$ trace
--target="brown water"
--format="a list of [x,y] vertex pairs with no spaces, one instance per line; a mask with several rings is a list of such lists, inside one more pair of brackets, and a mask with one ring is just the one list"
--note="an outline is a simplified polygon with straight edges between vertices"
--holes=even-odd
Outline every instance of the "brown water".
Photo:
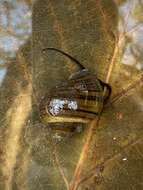
[[[75,0],[71,1],[64,0],[62,1],[35,1],[33,5],[32,16],[32,35],[25,30],[24,36],[30,35],[23,43],[23,45],[17,46],[16,51],[14,48],[7,53],[9,62],[5,57],[3,61],[9,66],[4,67],[0,67],[0,71],[4,68],[7,72],[4,77],[1,86],[0,97],[1,101],[0,110],[1,111],[0,120],[0,190],[62,190],[66,189],[71,190],[105,190],[114,189],[139,190],[143,189],[142,181],[143,171],[142,147],[143,145],[142,137],[143,133],[143,91],[142,32],[143,28],[142,23],[142,1],[135,0],[127,1],[116,1],[116,5],[111,1],[104,0],[95,2],[90,0],[84,2]],[[99,116],[95,116],[95,120],[91,123],[87,124],[71,123],[59,123],[65,127],[74,126],[77,130],[72,133],[63,131],[57,132],[49,128],[51,124],[42,122],[39,115],[39,107],[42,97],[47,96],[51,89],[58,85],[67,82],[70,75],[79,70],[79,68],[65,57],[54,52],[48,52],[42,53],[42,49],[47,47],[53,47],[58,48],[67,52],[81,62],[92,74],[96,74],[98,78],[105,82],[109,83],[112,88],[112,93],[110,99],[104,108],[99,121]],[[23,19],[29,18],[30,19],[17,28],[21,27],[23,32],[30,20],[31,8],[29,3],[25,1],[27,7],[24,13]],[[14,11],[9,14],[16,14],[20,9],[20,3],[18,9],[13,9],[16,5],[17,1],[12,6],[3,4],[2,7],[3,13],[6,17],[8,10]],[[8,32],[8,24],[5,32],[8,36],[13,34]],[[20,44],[22,37],[17,38]],[[16,30],[12,31],[17,35]],[[10,58],[13,52],[14,57]],[[12,21],[16,24],[16,19]],[[6,40],[6,44],[10,43]],[[6,51],[3,46],[3,51]]]

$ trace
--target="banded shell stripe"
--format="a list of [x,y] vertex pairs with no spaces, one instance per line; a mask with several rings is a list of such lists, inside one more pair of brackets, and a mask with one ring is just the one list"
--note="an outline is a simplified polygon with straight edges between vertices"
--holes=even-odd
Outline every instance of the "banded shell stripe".
[[[59,99],[60,96],[60,99],[74,99],[78,101],[78,99],[82,99],[83,100],[87,99],[88,100],[92,100],[100,102],[103,102],[104,100],[104,98],[103,98],[101,93],[92,91],[92,92],[85,91],[82,93],[75,93],[77,94],[70,92],[70,94],[68,90],[67,92],[64,92],[56,93],[56,95],[53,94],[52,98],[54,99],[55,98]],[[47,99],[49,98],[50,100],[50,96],[48,97],[47,95]]]
[[85,118],[78,117],[74,117],[68,116],[70,117],[60,116],[55,116],[57,117],[53,116],[49,117],[45,115],[46,116],[42,118],[45,123],[65,123],[63,122],[70,123],[88,123],[88,122],[92,120],[90,119],[85,117]]

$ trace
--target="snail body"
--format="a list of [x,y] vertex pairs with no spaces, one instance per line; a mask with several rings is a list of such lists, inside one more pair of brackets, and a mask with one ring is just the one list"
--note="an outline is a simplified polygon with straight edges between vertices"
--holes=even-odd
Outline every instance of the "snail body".
[[[58,86],[57,86],[49,91],[44,97],[41,101],[39,109],[40,111],[40,115],[41,121],[45,124],[50,124],[51,128],[56,129],[58,129],[62,131],[74,131],[75,127],[72,127],[68,128],[69,123],[75,126],[74,124],[76,124],[80,123],[85,124],[89,122],[93,119],[95,118],[95,116],[99,114],[103,106],[107,101],[111,93],[111,87],[97,78],[96,75],[92,74],[86,69],[78,62],[79,67],[80,66],[81,70],[71,75],[67,81]],[[76,60],[64,52],[60,51],[62,50],[56,50],[57,51],[64,54],[77,63],[77,60]],[[106,88],[106,93],[104,93],[103,94],[105,86]],[[56,49],[54,48],[47,48],[49,49],[54,50]],[[54,127],[52,127],[53,125],[54,123]]]

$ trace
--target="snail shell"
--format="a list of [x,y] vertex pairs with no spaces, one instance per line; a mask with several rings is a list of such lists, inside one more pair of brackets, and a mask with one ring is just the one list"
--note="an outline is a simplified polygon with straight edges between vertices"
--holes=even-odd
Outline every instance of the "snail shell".
[[[94,119],[96,115],[98,115],[103,105],[110,95],[111,91],[110,87],[106,84],[99,80],[96,76],[97,75],[90,74],[88,70],[85,69],[81,71],[71,75],[68,81],[63,83],[60,85],[50,90],[50,91],[41,101],[39,109],[40,111],[40,116],[41,120],[44,124],[48,124],[50,123],[55,124],[55,127],[50,127],[54,129],[59,129],[65,131],[74,131],[74,127],[68,127],[67,123],[73,124],[82,123],[82,124],[87,123]],[[106,94],[103,95],[104,86],[108,87],[107,88]],[[60,127],[60,124],[62,124],[62,127]]]

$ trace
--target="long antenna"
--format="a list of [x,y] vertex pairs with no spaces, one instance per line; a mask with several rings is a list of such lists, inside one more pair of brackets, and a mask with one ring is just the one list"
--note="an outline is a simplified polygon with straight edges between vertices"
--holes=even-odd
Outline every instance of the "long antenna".
[[64,52],[64,51],[54,48],[45,48],[41,51],[44,52],[48,50],[51,50],[56,51],[64,55],[70,59],[78,65],[81,70],[85,69],[85,67],[77,60],[73,57],[67,53]]

